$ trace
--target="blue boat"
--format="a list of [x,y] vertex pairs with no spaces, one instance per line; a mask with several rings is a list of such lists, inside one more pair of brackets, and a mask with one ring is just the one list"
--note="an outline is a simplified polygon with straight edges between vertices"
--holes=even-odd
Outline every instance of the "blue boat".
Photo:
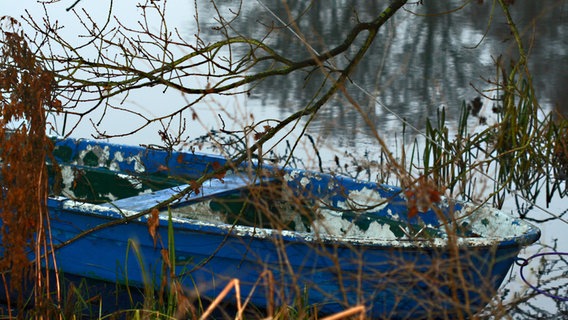
[[[179,152],[85,140],[62,139],[55,141],[54,158],[49,161],[50,183],[49,211],[58,271],[64,275],[141,288],[179,281],[188,295],[216,298],[231,280],[238,279],[241,297],[257,307],[270,310],[279,306],[303,304],[322,314],[333,314],[354,306],[363,306],[369,318],[441,318],[475,314],[492,299],[521,249],[539,239],[540,231],[530,224],[492,208],[440,198],[411,214],[409,210],[416,201],[400,188],[315,172],[264,165],[251,161],[234,167],[225,157],[188,152]],[[225,300],[234,301],[235,296],[232,290]]]

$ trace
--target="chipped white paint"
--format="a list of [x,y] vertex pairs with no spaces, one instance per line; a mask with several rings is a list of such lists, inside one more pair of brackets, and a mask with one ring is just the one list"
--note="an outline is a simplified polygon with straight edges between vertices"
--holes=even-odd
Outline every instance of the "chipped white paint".
[[390,209],[388,209],[387,212],[387,218],[388,218],[394,221],[400,221],[400,215],[395,213]]
[[121,170],[119,165],[116,161],[112,161],[114,162],[111,162],[108,168],[110,169],[108,170],[115,171],[119,171]]
[[114,201],[118,199],[116,196],[111,193],[105,193],[107,194],[104,194],[102,195],[111,201]]
[[286,173],[283,177],[285,181],[291,181],[295,180],[299,176],[300,172],[299,170],[290,170],[290,171]]
[[[68,200],[63,201],[62,206],[63,209],[71,210],[75,210],[83,212],[91,212],[97,214],[98,212],[105,211],[109,211],[109,209],[100,205],[96,204],[92,204],[80,201],[71,200],[67,199]],[[118,213],[120,211],[118,210],[113,210]]]
[[[295,222],[296,230],[278,230],[233,224],[221,213],[210,209],[210,199],[171,210],[173,220],[177,223],[177,227],[190,229],[195,226],[207,226],[239,236],[248,236],[258,238],[268,238],[280,235],[304,241],[313,241],[317,240],[334,241],[362,245],[392,247],[447,247],[447,237],[442,236],[425,240],[410,239],[406,237],[398,238],[391,228],[396,228],[397,225],[382,224],[377,221],[370,221],[366,231],[342,216],[342,211],[349,210],[353,212],[369,213],[384,210],[388,203],[376,190],[364,187],[360,190],[353,190],[349,192],[347,199],[336,203],[336,209],[316,208],[315,220],[310,227],[309,233],[300,216],[293,211],[280,210],[290,214],[282,218]],[[478,237],[467,238],[463,237],[458,239],[458,244],[465,246],[486,246],[493,245],[505,239],[510,239],[529,232],[532,227],[498,210],[492,208],[467,205],[464,209],[453,213],[457,224],[466,224]],[[132,164],[135,172],[146,172],[142,159],[142,152],[125,158],[121,151],[114,152],[112,161],[108,164],[110,156],[108,145],[103,149],[97,146],[88,146],[79,154],[78,163],[83,164],[84,156],[90,151],[98,157],[99,167],[107,164],[110,170],[120,171],[120,163]],[[120,210],[111,206],[98,205],[62,199],[64,209],[96,214],[100,212],[114,212],[127,216],[136,215],[136,211]],[[321,176],[297,170],[289,170],[284,176],[285,181],[295,181],[305,188],[313,180],[322,180]],[[73,195],[70,189],[74,180],[74,172],[70,166],[61,167],[65,194]],[[128,180],[132,185],[141,189],[141,184],[131,176],[120,174],[119,176]],[[398,214],[388,209],[386,217],[398,222],[403,221]],[[327,188],[334,191],[336,182],[332,179]],[[168,215],[166,210],[160,215],[160,219],[167,219]],[[108,194],[107,198],[114,199],[113,195]],[[428,228],[440,228],[428,224]],[[324,203],[330,202],[323,199]]]
[[[307,232],[302,223],[295,223],[300,227],[296,230],[278,230],[232,224],[225,221],[224,215],[210,209],[210,199],[179,208],[171,209],[173,220],[180,225],[212,226],[238,236],[248,236],[258,238],[268,238],[280,235],[308,241],[322,240],[327,241],[336,241],[361,245],[393,247],[442,247],[447,246],[447,238],[443,237],[424,240],[415,240],[406,238],[397,238],[395,234],[391,228],[396,227],[375,221],[371,222],[366,230],[362,230],[356,225],[342,218],[342,212],[325,209],[319,209],[317,214],[318,220],[314,221],[311,232]],[[492,246],[504,239],[516,237],[530,231],[531,225],[520,223],[514,218],[496,209],[486,207],[476,208],[467,205],[463,210],[455,212],[457,222],[469,225],[472,231],[481,236],[473,238],[459,238],[457,243],[461,246]],[[67,200],[64,204],[64,209],[95,213],[105,211],[113,211],[125,216],[129,216],[139,213],[135,211],[121,210],[112,207]],[[160,215],[160,219],[167,219],[167,210]]]
[[319,211],[319,215],[320,219],[314,221],[313,226],[315,234],[324,235],[335,237],[345,237],[351,239],[374,239],[393,240],[397,239],[396,235],[391,231],[390,226],[381,224],[376,221],[371,222],[367,230],[363,230],[353,223],[345,219],[343,219],[342,214],[335,211],[323,209]]
[[299,176],[302,175],[302,177],[299,182],[304,187],[313,180],[319,181],[323,178],[319,175],[311,172],[299,170],[298,169],[288,170],[287,172],[283,177],[285,181],[291,181],[298,180]]
[[61,172],[62,184],[63,188],[62,193],[66,195],[73,195],[73,193],[69,187],[73,185],[74,179],[74,173],[73,169],[69,166],[63,166],[61,167],[60,168]]
[[521,223],[516,219],[500,211],[487,206],[477,207],[473,205],[466,205],[462,210],[456,213],[458,223],[466,223],[473,230],[477,233],[482,235],[486,238],[497,238],[505,236],[510,237],[514,237],[525,234],[531,226],[525,223]]
[[[279,230],[229,224],[225,222],[222,216],[212,214],[207,202],[202,202],[185,208],[186,212],[174,209],[172,220],[177,223],[176,228],[183,228],[185,224],[189,230],[196,226],[204,226],[213,227],[224,233],[230,232],[232,235],[259,238],[271,238],[275,236],[283,236],[302,241],[332,241],[376,247],[427,248],[444,247],[448,245],[448,240],[444,238],[434,238],[425,240],[397,239],[389,226],[382,225],[375,221],[370,224],[366,232],[358,230],[342,221],[338,221],[339,214],[331,212],[322,212],[325,216],[319,223],[321,227],[312,232],[285,230]],[[501,211],[489,208],[483,208],[470,213],[460,221],[470,222],[473,232],[477,233],[482,237],[468,238],[459,238],[457,242],[459,246],[476,247],[481,247],[494,245],[501,241],[518,236],[530,230],[531,226],[520,222]],[[74,210],[95,214],[106,211],[113,211],[122,215],[130,216],[139,212],[120,210],[99,205],[67,200],[63,202],[63,209]],[[167,220],[169,215],[165,212],[160,215],[160,219]],[[193,212],[188,217],[187,212]],[[340,232],[333,230],[339,228]],[[327,228],[322,228],[325,223]]]
[[144,194],[152,192],[152,190],[150,189],[142,190],[143,186],[143,185],[137,177],[131,175],[125,174],[117,174],[117,176],[129,182],[130,185],[134,188],[140,190],[140,194]]
[[362,212],[370,212],[377,211],[381,210],[388,205],[388,201],[380,195],[380,193],[375,190],[366,187],[362,189],[350,191],[347,199],[343,202],[338,202],[337,206],[341,209],[350,210],[356,210]]
[[138,154],[133,156],[128,157],[127,159],[127,163],[131,163],[134,162],[134,171],[138,173],[142,173],[146,171],[146,169],[142,161],[141,160],[141,153]]
[[114,160],[119,162],[123,162],[124,160],[124,158],[122,152],[118,151],[116,151],[114,155]]
[[87,145],[85,149],[80,151],[80,152],[78,156],[78,162],[80,165],[84,165],[84,159],[87,154],[92,153],[97,157],[98,162],[98,166],[103,167],[107,164],[106,163],[110,158],[110,150],[109,146],[105,146],[104,148],[99,147],[101,146],[93,145]]

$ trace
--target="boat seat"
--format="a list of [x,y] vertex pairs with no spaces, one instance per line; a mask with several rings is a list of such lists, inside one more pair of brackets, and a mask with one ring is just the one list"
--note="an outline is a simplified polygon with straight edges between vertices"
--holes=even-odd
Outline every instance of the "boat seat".
[[[204,182],[200,188],[198,193],[192,192],[186,195],[181,199],[174,203],[175,206],[185,205],[200,201],[215,196],[220,196],[244,189],[252,185],[257,185],[261,182],[256,181],[252,181],[247,177],[239,175],[227,175],[222,180],[214,179]],[[168,199],[189,187],[189,183],[135,196],[116,200],[102,205],[102,206],[112,208],[117,208],[121,210],[136,211],[142,211],[151,208],[157,204]],[[270,180],[266,180],[268,183]]]

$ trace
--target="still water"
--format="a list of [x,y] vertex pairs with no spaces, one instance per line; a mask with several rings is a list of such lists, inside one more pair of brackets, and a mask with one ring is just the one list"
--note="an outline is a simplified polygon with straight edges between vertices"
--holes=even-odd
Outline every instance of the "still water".
[[[310,123],[307,132],[317,144],[326,168],[333,168],[333,158],[348,153],[359,156],[376,154],[379,149],[372,130],[377,130],[395,154],[400,155],[400,142],[393,138],[402,136],[403,120],[409,141],[423,133],[427,118],[434,118],[438,109],[445,108],[448,127],[455,127],[464,103],[482,94],[492,98],[495,94],[490,83],[500,76],[495,65],[499,56],[504,66],[518,59],[517,48],[500,8],[491,1],[455,1],[424,1],[424,5],[408,5],[384,25],[373,45],[352,76],[346,94],[337,94]],[[340,44],[356,21],[366,21],[384,9],[385,1],[275,1],[219,2],[215,8],[207,1],[177,1],[167,1],[169,26],[190,42],[197,36],[206,43],[220,40],[224,31],[262,39],[281,55],[293,60],[303,60],[315,52],[323,52]],[[524,41],[538,99],[545,112],[568,117],[568,36],[568,0],[516,1],[509,9]],[[189,121],[186,133],[192,140],[212,129],[237,130],[263,119],[281,119],[299,110],[318,97],[323,76],[318,70],[269,78],[250,88],[248,93],[234,96],[210,96],[191,109],[199,115],[199,121]],[[160,116],[188,103],[193,98],[169,91],[149,89],[128,96],[119,104],[149,116]],[[47,12],[63,26],[62,32],[79,45],[86,42],[75,35],[81,32],[74,15],[64,10],[75,1],[62,1],[46,6]],[[140,121],[116,110],[108,110],[106,116],[96,128],[110,134],[124,133],[140,125]],[[551,245],[558,238],[559,250],[568,251],[568,224],[556,221],[539,226],[543,229],[542,243]],[[100,24],[105,22],[110,1],[80,1],[75,8]],[[113,14],[127,25],[134,26],[142,11],[123,0],[112,5]],[[158,126],[150,126],[131,136],[118,138],[114,141],[137,144],[159,144]],[[4,5],[3,13],[18,17],[26,8],[33,17],[39,18],[45,13],[38,3],[26,1]],[[548,206],[539,199],[536,203],[546,210],[534,209],[533,216],[538,218],[567,214],[566,199],[556,199]],[[315,166],[316,162],[311,145],[298,129],[281,139],[293,143],[298,136],[302,143],[297,156],[305,158],[306,165]],[[93,131],[90,123],[97,123],[103,112],[89,115],[92,122],[85,118],[72,134],[78,137],[90,137]],[[349,51],[333,60],[333,66],[342,68],[353,53]],[[505,209],[515,212],[516,206],[512,198],[505,205]],[[218,29],[220,17],[231,23],[225,28]],[[63,119],[54,117],[54,124],[61,130]],[[546,297],[537,302],[547,307],[552,305]],[[357,111],[347,99],[347,95],[361,107]],[[207,80],[195,79],[195,85],[205,85]],[[485,101],[488,114],[492,102]],[[187,49],[180,49],[179,54],[187,53]],[[279,151],[287,149],[285,142]]]
[[[429,1],[425,6],[408,6],[386,24],[366,57],[352,76],[348,91],[362,109],[356,110],[343,94],[338,94],[318,115],[310,125],[308,133],[314,135],[320,145],[326,145],[321,155],[334,168],[331,158],[346,151],[360,155],[375,154],[379,148],[365,119],[387,140],[394,153],[400,155],[400,144],[393,137],[402,135],[402,118],[411,137],[423,134],[427,118],[434,119],[437,111],[444,106],[448,128],[455,127],[464,103],[482,94],[493,99],[496,94],[491,83],[501,76],[496,67],[498,58],[506,68],[512,62],[518,60],[518,49],[500,8],[492,6],[493,2],[471,3],[458,11],[463,1]],[[311,50],[297,35],[305,39],[317,53],[341,44],[346,34],[358,19],[364,21],[382,8],[382,2],[354,1],[312,2],[298,1],[288,2],[288,7],[277,1],[242,8],[241,16],[232,25],[239,33],[260,37],[270,33],[267,42],[285,56],[300,60],[309,55]],[[533,77],[537,97],[544,111],[558,117],[568,115],[566,100],[568,81],[568,1],[520,1],[509,8],[529,54],[529,68]],[[300,73],[290,76],[267,79],[254,88],[245,105],[254,113],[265,111],[271,116],[276,111],[281,118],[308,104],[317,95],[322,77]],[[519,206],[532,207],[526,215],[533,219],[553,219],[539,225],[543,231],[542,243],[548,245],[558,244],[557,251],[568,251],[567,219],[559,220],[554,216],[564,217],[568,212],[566,199],[557,197],[549,205],[541,197],[533,204],[510,196],[505,203],[504,209],[516,215]],[[540,297],[537,304],[551,309],[555,304],[549,298]],[[486,116],[490,117],[492,102],[484,98]],[[219,12],[238,12],[236,7],[220,6]],[[290,24],[295,16],[292,27],[284,29],[275,16]],[[200,16],[214,16],[217,12],[209,11],[205,5]],[[208,24],[204,23],[203,33],[214,38],[216,33],[206,33]],[[313,158],[313,152],[308,145],[303,151]],[[540,248],[536,246],[527,250],[526,257]],[[334,62],[340,66],[346,63],[339,58]],[[476,130],[474,120],[471,129]]]

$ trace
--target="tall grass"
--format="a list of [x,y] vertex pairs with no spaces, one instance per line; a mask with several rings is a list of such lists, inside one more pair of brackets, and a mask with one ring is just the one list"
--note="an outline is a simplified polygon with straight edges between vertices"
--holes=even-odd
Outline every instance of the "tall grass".
[[[465,101],[461,107],[462,111],[455,129],[448,128],[444,109],[438,111],[436,118],[427,121],[424,136],[407,147],[404,143],[400,146],[401,164],[394,162],[391,151],[383,148],[379,154],[354,155],[349,153],[336,158],[330,170],[336,173],[377,182],[415,186],[411,190],[428,204],[433,191],[480,203],[489,202],[500,208],[511,194],[533,204],[544,191],[547,202],[557,195],[563,197],[567,195],[565,180],[568,175],[568,125],[565,119],[555,119],[543,113],[537,101],[529,75],[522,73],[524,67],[521,62],[508,72],[498,63],[498,71],[503,75],[493,96],[488,97],[496,106],[498,122],[472,132],[469,127],[473,116]],[[264,291],[270,302],[266,310],[258,310],[249,303],[250,296],[241,296],[242,283],[240,279],[231,279],[217,297],[202,297],[198,289],[188,292],[181,284],[180,277],[187,276],[176,272],[176,242],[171,212],[168,212],[167,238],[155,242],[162,255],[162,265],[158,276],[143,268],[144,258],[136,242],[130,240],[125,254],[139,261],[144,277],[143,300],[140,304],[126,281],[126,291],[130,298],[131,308],[105,314],[100,310],[104,307],[86,285],[69,286],[65,300],[58,288],[55,292],[58,299],[48,306],[43,299],[31,315],[38,317],[78,318],[84,316],[104,319],[123,316],[134,319],[152,319],[211,318],[214,312],[224,308],[223,303],[232,300],[234,311],[225,315],[232,318],[263,317],[274,319],[319,319],[318,305],[307,305],[307,291],[297,283],[298,271],[292,268],[286,255],[286,244],[278,236],[273,239],[280,254],[278,270],[267,269],[253,286],[255,290]],[[472,264],[478,263],[480,258],[477,254],[460,251],[455,241],[458,230],[449,235],[449,250],[440,256],[434,254],[430,265],[422,266],[394,257],[390,263],[397,267],[388,272],[366,275],[346,272],[339,263],[335,252],[316,242],[313,246],[333,262],[330,268],[336,271],[339,284],[342,277],[356,277],[359,281],[359,288],[342,288],[341,296],[332,298],[342,302],[350,301],[348,295],[355,295],[362,301],[367,279],[385,279],[384,286],[395,286],[402,297],[411,287],[423,286],[425,291],[433,292],[432,298],[417,302],[418,306],[430,311],[426,317],[439,318],[449,317],[447,309],[457,309],[458,318],[476,317],[470,305],[469,292],[477,288],[468,288],[464,278],[465,268],[459,256],[465,254]],[[302,215],[302,222],[313,222],[313,211],[307,209],[306,199],[290,197],[284,188],[266,190],[253,190],[235,221],[243,221],[246,213],[245,206],[251,206],[258,215],[247,221],[258,227],[269,227],[283,232],[291,222],[274,215],[275,206],[266,200],[266,192],[270,193],[270,199],[285,199],[286,210]],[[247,140],[232,133],[223,136],[220,132],[212,132],[208,138],[218,135],[218,140],[227,140],[220,144],[229,148],[228,154],[243,151],[240,142]],[[288,276],[295,299],[291,302],[279,299],[288,293],[272,277],[276,270]],[[330,320],[351,317],[364,318],[365,306],[354,302],[346,311],[326,318]],[[511,310],[515,308],[492,296],[484,296],[484,302],[490,304],[489,312],[495,315],[503,315],[503,310]],[[18,256],[7,262],[4,256],[3,275],[11,268],[29,264]],[[290,154],[269,156],[294,164],[302,164],[289,147]],[[31,114],[43,114],[45,104],[57,107],[57,103],[48,95],[36,104],[41,110]],[[34,247],[39,257],[48,245],[45,238]],[[41,80],[37,92],[48,92],[50,81]],[[362,253],[353,257],[362,268],[365,264]],[[8,202],[8,206],[3,205],[3,213],[18,209]],[[149,233],[156,237],[153,220],[149,219]],[[43,269],[37,267],[36,280],[43,280]],[[39,178],[35,177],[26,187],[31,190]],[[311,139],[316,157],[321,157],[317,146]],[[45,122],[42,122],[40,139],[44,138]],[[45,213],[45,206],[29,210]],[[481,181],[486,181],[490,189],[480,188]],[[45,298],[54,292],[47,288],[45,295],[37,298]],[[521,218],[531,218],[526,212],[520,211]],[[510,304],[528,303],[522,298]],[[44,221],[36,224],[43,233]],[[492,285],[488,282],[478,284],[479,288]],[[448,291],[442,292],[434,289],[446,287]],[[46,154],[41,154],[37,159],[44,160]],[[317,166],[323,171],[320,158]],[[12,170],[19,161],[12,161]],[[4,154],[3,161],[12,159]],[[266,156],[259,152],[259,160]],[[90,310],[94,302],[95,310]]]
[[[525,115],[531,107],[525,98],[516,97],[516,108],[503,108],[498,115],[500,121],[481,130],[470,131],[470,124],[479,120],[472,115],[466,103],[462,103],[462,113],[456,127],[451,129],[447,126],[445,110],[439,110],[436,118],[427,123],[424,143],[415,140],[410,146],[400,145],[409,159],[404,166],[414,180],[424,177],[438,189],[454,196],[473,201],[499,203],[506,193],[521,192],[520,187],[532,186],[532,195],[538,195],[539,188],[565,195],[566,191],[559,188],[557,164],[564,163],[566,121],[554,121],[549,117],[532,118]],[[283,301],[278,299],[287,293],[272,279],[274,270],[266,267],[266,271],[254,286],[255,290],[263,291],[271,302],[266,310],[259,310],[249,303],[250,296],[241,295],[241,286],[248,285],[237,279],[231,279],[217,297],[202,296],[197,289],[188,291],[181,287],[180,277],[192,275],[176,273],[175,234],[172,224],[172,212],[168,211],[167,239],[157,238],[156,244],[162,251],[163,265],[157,282],[156,275],[147,274],[142,304],[132,299],[133,309],[125,309],[103,317],[124,315],[136,319],[158,318],[167,319],[188,317],[193,319],[219,317],[224,318],[321,319],[317,305],[308,305],[305,288],[296,285],[295,301]],[[403,296],[410,288],[421,286],[434,292],[431,298],[419,301],[417,306],[431,311],[425,317],[438,318],[449,317],[448,310],[459,309],[458,318],[478,317],[469,305],[468,292],[491,286],[490,280],[477,284],[477,288],[468,288],[464,277],[469,272],[463,263],[464,253],[471,264],[478,264],[482,258],[475,253],[460,251],[454,242],[445,256],[434,256],[431,266],[417,265],[394,257],[391,263],[398,267],[390,272],[362,275],[345,272],[339,263],[329,267],[337,270],[338,277],[360,277],[360,288],[343,288],[343,296],[333,297],[339,301],[348,301],[347,295],[360,295],[362,299],[366,279],[385,279],[384,287],[395,286]],[[267,189],[252,189],[245,203],[237,203],[241,207],[233,221],[246,222],[253,225],[285,230],[290,222],[274,215],[276,206],[266,199],[286,199],[287,210],[301,214],[309,224],[313,212],[306,210],[306,199],[294,198],[284,189],[272,186]],[[393,179],[386,157],[381,154],[368,154],[363,157],[350,156],[335,160],[334,172],[370,180]],[[502,315],[521,303],[531,303],[522,297],[511,302],[489,295],[482,298],[488,304],[487,315]],[[274,240],[281,255],[278,271],[287,273],[293,286],[298,276],[297,271],[291,268],[286,253],[286,245],[277,236]],[[365,309],[364,305],[352,304],[343,314],[329,315],[329,319],[348,317],[364,317]],[[480,193],[478,181],[489,179],[496,187],[487,194]],[[332,261],[337,261],[335,255],[316,242],[313,246]],[[143,258],[135,243],[131,242],[129,251],[142,263]],[[246,210],[247,205],[260,215],[251,219]],[[514,169],[536,170],[536,173],[516,173]],[[354,259],[363,267],[366,262],[361,255]],[[433,289],[448,287],[447,294]],[[75,301],[84,306],[87,297]],[[500,257],[490,257],[491,262],[498,262]],[[236,202],[217,205],[235,206]],[[346,158],[351,165],[341,165]],[[149,231],[154,226],[149,218]],[[495,102],[502,105],[503,99]],[[196,284],[196,289],[205,284]]]

